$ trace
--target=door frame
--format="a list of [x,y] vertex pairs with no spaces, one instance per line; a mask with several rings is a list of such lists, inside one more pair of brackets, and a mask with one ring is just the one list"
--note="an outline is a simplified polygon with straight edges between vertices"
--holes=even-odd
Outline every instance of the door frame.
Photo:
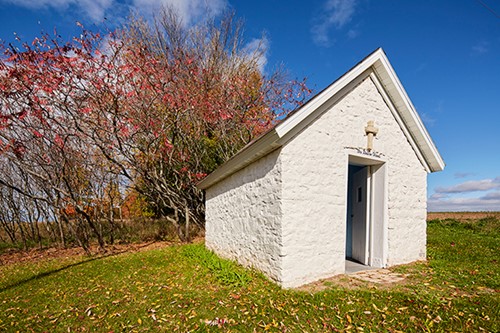
[[[368,252],[367,257],[368,266],[375,267],[386,267],[387,263],[388,245],[388,209],[387,204],[388,200],[387,181],[387,164],[385,159],[370,155],[350,152],[347,155],[345,166],[346,181],[345,182],[345,230],[347,229],[347,220],[349,212],[347,203],[349,190],[348,186],[349,182],[349,165],[354,165],[367,167],[367,182],[366,186],[367,192],[366,196],[367,200],[366,205],[366,225],[367,229],[366,248]],[[347,236],[345,231],[344,235],[344,252],[346,248]],[[346,253],[344,253],[344,258],[346,257]]]

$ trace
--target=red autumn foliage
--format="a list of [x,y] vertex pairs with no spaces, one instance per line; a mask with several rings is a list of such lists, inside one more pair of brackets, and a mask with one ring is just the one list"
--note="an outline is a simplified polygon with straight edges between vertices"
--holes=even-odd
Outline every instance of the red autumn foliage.
[[[200,26],[184,28],[173,11],[166,10],[154,29],[140,19],[133,19],[126,28],[103,37],[83,29],[81,36],[67,43],[47,35],[32,42],[0,47],[3,57],[0,64],[0,159],[9,173],[26,176],[0,179],[0,185],[8,186],[35,200],[42,200],[54,207],[54,212],[71,207],[99,238],[99,231],[86,208],[81,205],[82,198],[102,199],[108,196],[102,189],[111,183],[119,184],[119,193],[131,186],[159,216],[176,216],[172,221],[177,224],[190,220],[203,225],[203,194],[194,185],[249,142],[267,130],[294,108],[302,103],[310,91],[303,82],[285,81],[280,71],[265,77],[260,70],[259,62],[263,49],[249,52],[242,47],[241,27],[230,15],[219,22],[209,21]],[[29,192],[24,189],[27,181],[33,190]]]

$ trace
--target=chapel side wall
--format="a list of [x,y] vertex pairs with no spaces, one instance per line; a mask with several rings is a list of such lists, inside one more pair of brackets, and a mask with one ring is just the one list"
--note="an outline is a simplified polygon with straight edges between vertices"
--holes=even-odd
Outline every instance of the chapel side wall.
[[335,133],[328,122],[328,115],[324,115],[282,148],[283,188],[283,286],[287,288],[296,287],[307,283],[338,274],[344,273],[345,233],[344,219],[346,202],[344,193],[346,177],[345,172],[345,160],[341,145],[334,138]]
[[272,279],[279,283],[281,279],[281,219],[282,215],[281,198],[281,166],[278,149],[256,161],[206,190],[206,220],[205,243],[207,248],[226,258],[235,260],[243,265],[259,269]]
[[388,243],[387,264],[392,265],[425,258],[426,230],[426,172],[394,117],[371,79],[367,77],[342,99],[332,106],[305,129],[285,144],[282,149],[283,181],[283,286],[293,287],[336,274],[344,273],[345,257],[346,202],[348,153],[353,150],[345,147],[366,147],[366,138],[364,128],[369,120],[374,120],[379,132],[375,139],[374,150],[383,154],[386,161],[387,172],[388,212]]

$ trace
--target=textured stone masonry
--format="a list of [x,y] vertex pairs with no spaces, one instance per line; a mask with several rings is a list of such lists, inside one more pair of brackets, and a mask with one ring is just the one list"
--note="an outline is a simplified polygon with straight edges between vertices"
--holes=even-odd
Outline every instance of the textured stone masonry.
[[255,267],[285,287],[294,287],[337,274],[344,273],[345,266],[346,194],[348,154],[346,147],[363,147],[367,144],[364,129],[369,120],[374,120],[379,130],[374,140],[374,151],[383,155],[386,161],[388,202],[388,249],[386,265],[395,265],[426,258],[426,181],[427,173],[371,78],[367,77],[343,98],[323,113],[301,132],[287,142],[282,147],[207,189],[206,216],[206,246],[225,257],[237,260],[242,264]]

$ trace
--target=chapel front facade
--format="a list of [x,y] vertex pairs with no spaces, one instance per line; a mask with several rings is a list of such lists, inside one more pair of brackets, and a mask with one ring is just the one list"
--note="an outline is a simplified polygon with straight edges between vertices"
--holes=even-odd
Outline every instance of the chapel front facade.
[[370,267],[384,267],[426,259],[426,181],[428,172],[442,170],[444,164],[382,50],[373,53],[271,131],[247,147],[200,184],[206,190],[206,246],[222,256],[256,268],[284,287],[294,287],[345,272],[346,260],[352,260]]

